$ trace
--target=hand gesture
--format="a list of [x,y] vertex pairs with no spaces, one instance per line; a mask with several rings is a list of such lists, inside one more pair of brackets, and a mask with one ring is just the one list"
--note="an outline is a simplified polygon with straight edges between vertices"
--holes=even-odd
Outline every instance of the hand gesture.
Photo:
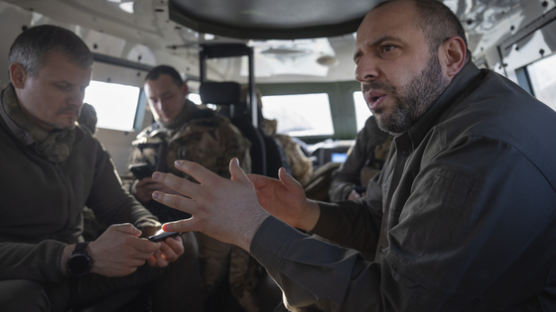
[[192,231],[199,231],[223,242],[235,244],[248,251],[253,236],[260,225],[269,214],[258,204],[257,197],[253,186],[239,165],[237,158],[230,160],[229,168],[231,176],[229,180],[219,176],[198,164],[187,161],[176,161],[176,168],[194,178],[199,184],[170,174],[157,172],[152,176],[155,180],[161,182],[181,195],[168,194],[157,191],[153,192],[153,198],[163,204],[188,213],[192,215],[191,219],[177,221],[163,225],[165,231],[185,232]]
[[279,180],[263,176],[253,174],[248,176],[256,189],[258,201],[269,213],[291,226],[310,231],[315,226],[320,214],[320,209],[316,203],[306,198],[302,185],[286,172],[284,168],[280,168],[279,173]]

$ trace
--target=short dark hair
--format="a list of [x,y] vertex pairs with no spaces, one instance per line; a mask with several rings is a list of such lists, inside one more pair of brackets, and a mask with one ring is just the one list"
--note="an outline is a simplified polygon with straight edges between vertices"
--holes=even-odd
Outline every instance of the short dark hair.
[[147,74],[145,78],[145,81],[150,80],[157,80],[161,74],[165,74],[171,77],[174,82],[178,87],[182,87],[183,86],[185,82],[184,81],[179,73],[174,67],[166,65],[158,65],[150,70]]
[[74,33],[66,29],[57,26],[49,25],[42,25],[29,28],[22,32],[15,40],[10,48],[8,61],[10,65],[17,63],[21,64],[29,75],[35,75],[40,69],[43,64],[45,56],[54,49],[58,49],[67,55],[72,62],[86,68],[91,66],[93,62],[93,56],[86,44]]
[[[468,44],[463,26],[457,16],[442,1],[434,0],[412,0],[417,10],[419,17],[418,26],[423,32],[431,51],[435,51],[445,40],[453,36],[460,36],[464,41],[467,48]],[[374,8],[377,8],[399,0],[389,0],[381,3]]]

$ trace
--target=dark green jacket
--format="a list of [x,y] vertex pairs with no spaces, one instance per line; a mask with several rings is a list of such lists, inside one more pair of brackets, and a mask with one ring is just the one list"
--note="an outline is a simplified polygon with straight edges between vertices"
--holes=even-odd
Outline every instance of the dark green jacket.
[[[124,223],[131,223],[139,227],[158,224],[157,220],[131,196],[122,188],[110,157],[98,141],[91,136],[89,132],[78,127],[74,128],[74,138],[70,153],[65,160],[57,163],[46,159],[37,153],[33,147],[36,143],[31,135],[24,129],[15,124],[6,113],[4,105],[0,105],[0,188],[1,192],[0,217],[0,280],[19,279],[26,279],[40,282],[61,280],[63,277],[59,269],[59,258],[66,243],[74,243],[81,239],[82,230],[82,213],[84,206],[91,207],[100,221],[107,224]],[[14,93],[10,86],[2,91],[1,101],[14,100]]]
[[[490,311],[556,311],[556,125],[556,112],[536,100],[512,82],[488,70],[479,71],[472,63],[466,65],[432,107],[408,131],[394,138],[389,157],[380,175],[368,190],[365,201],[321,205],[321,215],[314,232],[350,249],[346,249],[309,238],[272,218],[266,220],[255,235],[251,247],[254,257],[262,263],[283,289],[290,304],[300,308],[314,306],[326,311]],[[378,254],[374,262],[366,261],[357,250],[367,255]]]

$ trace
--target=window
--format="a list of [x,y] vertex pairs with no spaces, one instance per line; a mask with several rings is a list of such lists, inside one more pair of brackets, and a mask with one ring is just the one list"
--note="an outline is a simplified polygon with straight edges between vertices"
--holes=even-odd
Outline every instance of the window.
[[334,133],[329,103],[328,93],[315,93],[313,94],[306,94],[267,96],[262,96],[263,110],[263,117],[270,119],[277,119],[278,123],[277,128],[277,133],[284,133],[293,136],[308,136],[333,135]]
[[361,91],[355,91],[357,92],[353,92],[353,98],[355,109],[356,117],[357,131],[359,132],[364,126],[366,121],[372,114],[363,96]]
[[538,99],[546,104],[556,111],[556,73],[554,70],[556,67],[556,53],[532,64],[527,67],[534,93]]
[[98,121],[97,127],[102,128],[124,131],[133,131],[136,112],[139,101],[140,88],[133,86],[95,81],[91,81],[85,92],[84,102],[88,103],[95,107]]
[[190,101],[197,105],[198,105],[202,104],[201,99],[199,94],[195,93],[189,93],[187,97]]

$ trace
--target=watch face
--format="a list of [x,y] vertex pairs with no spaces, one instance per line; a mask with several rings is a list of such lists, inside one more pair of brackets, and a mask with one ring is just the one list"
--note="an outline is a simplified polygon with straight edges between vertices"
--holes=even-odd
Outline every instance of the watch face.
[[87,274],[89,271],[91,263],[90,259],[87,255],[83,254],[72,254],[68,260],[68,270],[71,275],[76,276],[81,276]]

